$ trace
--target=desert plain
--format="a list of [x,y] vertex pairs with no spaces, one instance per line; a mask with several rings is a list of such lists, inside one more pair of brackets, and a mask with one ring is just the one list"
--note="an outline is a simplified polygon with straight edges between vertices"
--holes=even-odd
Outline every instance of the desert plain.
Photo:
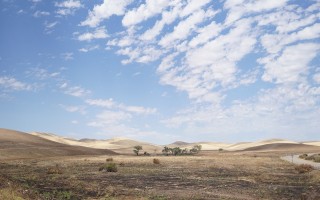
[[[88,139],[76,140],[45,133],[25,133],[0,128],[0,199],[132,199],[148,199],[155,200],[178,199],[320,199],[320,171],[316,168],[303,172],[297,170],[298,164],[281,159],[286,156],[315,153],[320,153],[320,145],[318,141],[306,142],[298,142],[276,139],[262,141],[233,144],[228,144],[216,142],[208,142],[188,143],[180,141],[165,146],[191,149],[193,145],[201,145],[203,150],[194,154],[167,156],[161,153],[164,146],[131,140],[126,138],[115,138],[107,140],[94,140]],[[133,146],[141,145],[143,149],[137,157],[133,152]],[[111,164],[116,167],[116,171],[110,172],[103,167]],[[151,155],[142,155],[145,150]]]

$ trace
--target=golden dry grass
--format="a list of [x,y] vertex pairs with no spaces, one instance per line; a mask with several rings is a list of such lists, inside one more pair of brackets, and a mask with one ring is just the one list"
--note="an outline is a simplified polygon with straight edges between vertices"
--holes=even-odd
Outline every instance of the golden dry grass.
[[[320,174],[318,170],[303,174],[299,174],[290,163],[283,161],[279,159],[280,154],[274,153],[252,153],[244,152],[232,153],[204,152],[194,156],[159,156],[155,157],[149,156],[113,156],[113,162],[117,164],[119,170],[114,173],[99,170],[100,165],[106,164],[106,156],[97,156],[93,157],[83,156],[64,157],[51,159],[16,161],[9,161],[0,164],[1,169],[0,177],[5,180],[16,184],[23,188],[28,188],[28,192],[22,195],[26,199],[44,199],[44,197],[58,198],[69,195],[71,199],[293,199],[309,197],[313,199],[320,198]],[[64,172],[60,174],[46,174],[48,168],[58,166]],[[155,165],[152,159],[160,159],[161,165]],[[0,185],[0,189],[6,188]]]

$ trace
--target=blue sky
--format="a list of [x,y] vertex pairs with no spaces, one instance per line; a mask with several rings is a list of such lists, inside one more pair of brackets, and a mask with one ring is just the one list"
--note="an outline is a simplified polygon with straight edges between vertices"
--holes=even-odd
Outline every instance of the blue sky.
[[54,133],[68,137],[105,139],[119,136],[161,144],[169,143],[177,140],[190,141],[217,141],[230,142],[259,140],[269,138],[285,138],[293,140],[320,140],[320,55],[320,2],[316,0],[279,0],[275,1],[263,0],[222,0],[218,1],[202,0],[119,0],[115,1],[107,0],[92,1],[72,0],[47,1],[43,0],[1,0],[0,23],[0,127],[30,132],[34,131]]

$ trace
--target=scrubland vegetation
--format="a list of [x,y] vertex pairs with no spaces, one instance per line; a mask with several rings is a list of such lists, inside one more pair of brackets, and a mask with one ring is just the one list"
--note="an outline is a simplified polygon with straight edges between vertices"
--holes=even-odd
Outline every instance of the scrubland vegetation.
[[280,160],[278,154],[267,153],[215,152],[207,152],[203,151],[189,156],[131,156],[115,155],[111,157],[106,156],[64,157],[47,159],[15,160],[0,163],[0,199],[134,199],[163,199],[282,199],[320,199],[320,172],[316,170],[309,170],[308,166],[302,166],[296,167],[290,163]]

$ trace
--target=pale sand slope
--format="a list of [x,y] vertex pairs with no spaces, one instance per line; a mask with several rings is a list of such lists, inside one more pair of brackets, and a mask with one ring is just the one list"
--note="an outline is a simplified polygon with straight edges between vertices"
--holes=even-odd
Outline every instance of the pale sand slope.
[[180,141],[177,141],[177,142],[167,145],[167,146],[171,148],[175,147],[179,147],[183,149],[188,148],[186,149],[190,149],[192,148],[196,145],[200,145],[202,146],[202,150],[213,150],[226,149],[226,147],[230,146],[230,144],[217,142],[206,142],[188,143]]
[[[172,147],[177,147],[191,149],[195,145],[202,145],[202,150],[217,150],[221,149],[229,151],[233,151],[242,150],[255,147],[272,144],[300,144],[300,143],[292,141],[280,139],[276,139],[266,140],[254,142],[245,142],[233,144],[222,143],[218,142],[207,142],[189,143],[181,141],[176,142],[168,145],[156,145],[144,142],[132,140],[127,138],[120,137],[106,140],[98,140],[88,139],[76,140],[59,136],[53,134],[41,133],[33,132],[32,135],[36,135],[47,139],[53,141],[65,144],[82,146],[100,149],[110,149],[116,152],[121,153],[132,153],[133,147],[139,145],[143,147],[142,154],[145,150],[149,153],[161,153],[164,146]],[[310,142],[309,146],[310,145],[315,145],[320,142]],[[306,142],[302,144],[307,144]]]
[[249,148],[265,145],[272,144],[300,144],[297,142],[287,140],[279,139],[272,139],[270,140],[266,140],[254,142],[247,142],[237,143],[226,147],[225,150],[233,151],[238,150],[243,150]]
[[304,142],[301,144],[311,145],[316,146],[320,146],[320,142],[318,141],[314,141],[310,142]]
[[102,140],[98,140],[86,139],[76,140],[68,138],[66,138],[52,134],[45,133],[33,132],[32,135],[34,135],[53,141],[65,144],[72,145],[82,146],[87,147],[99,149],[108,149],[116,151],[114,152],[125,153],[132,153],[133,147],[139,145],[143,147],[142,153],[145,151],[152,153],[157,152],[157,153],[161,152],[161,151],[163,147],[161,146],[148,143],[144,142],[137,141],[122,137],[112,138],[114,139]]
[[31,134],[53,141],[65,144],[72,145],[82,146],[100,149],[109,149],[121,153],[132,153],[133,147],[139,145],[143,147],[142,154],[145,150],[149,153],[161,153],[164,146],[186,148],[191,149],[194,145],[198,145],[198,144],[202,145],[202,150],[217,150],[221,148],[227,148],[230,144],[215,142],[202,142],[196,143],[176,142],[172,144],[166,145],[158,145],[152,144],[145,142],[137,141],[122,137],[118,137],[110,139],[104,140],[99,140],[85,139],[77,140],[63,137],[52,134],[45,133],[33,132]]

